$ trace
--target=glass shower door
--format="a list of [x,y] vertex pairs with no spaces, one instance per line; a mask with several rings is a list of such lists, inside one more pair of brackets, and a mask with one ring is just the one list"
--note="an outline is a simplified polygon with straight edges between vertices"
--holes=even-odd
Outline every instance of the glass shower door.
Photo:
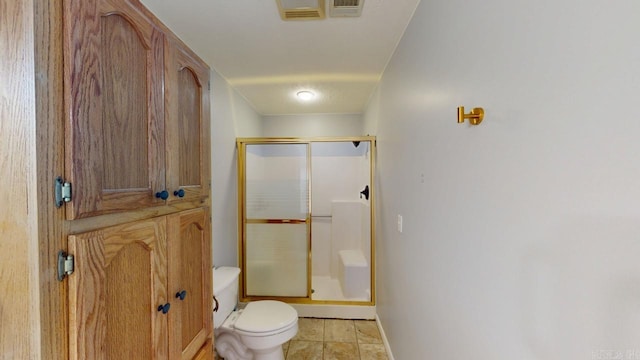
[[360,302],[372,302],[373,277],[372,254],[372,181],[372,141],[365,139],[356,141],[344,140],[311,142],[311,174],[312,188],[311,192],[312,264],[312,300],[325,301]]
[[310,294],[309,273],[309,234],[310,222],[309,195],[308,144],[245,144],[243,149],[245,158],[244,173],[245,196],[243,209],[244,213],[243,265],[244,271],[244,297],[297,297],[308,298]]

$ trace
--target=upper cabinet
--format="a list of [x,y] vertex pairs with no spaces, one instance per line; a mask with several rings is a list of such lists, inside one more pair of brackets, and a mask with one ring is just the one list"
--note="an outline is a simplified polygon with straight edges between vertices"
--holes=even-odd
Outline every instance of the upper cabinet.
[[64,1],[64,73],[66,118],[65,159],[65,181],[71,183],[72,195],[67,207],[67,220],[118,212],[135,210],[177,201],[201,201],[209,195],[209,71],[207,65],[188,49],[156,19],[132,4],[121,0],[85,0],[81,1]]
[[122,1],[85,0],[81,1],[64,1],[64,73],[66,118],[65,160],[66,180],[72,184],[72,200],[68,205],[67,218],[72,219],[163,204],[162,200],[155,197],[157,191],[164,189],[165,179],[164,167],[163,58],[164,35],[151,21]]
[[178,40],[171,36],[167,36],[165,44],[165,91],[166,153],[167,187],[170,193],[169,201],[190,200],[198,200],[209,196],[209,179],[210,164],[209,145],[210,138],[209,127],[210,106],[209,101],[209,70],[206,64],[202,61]]

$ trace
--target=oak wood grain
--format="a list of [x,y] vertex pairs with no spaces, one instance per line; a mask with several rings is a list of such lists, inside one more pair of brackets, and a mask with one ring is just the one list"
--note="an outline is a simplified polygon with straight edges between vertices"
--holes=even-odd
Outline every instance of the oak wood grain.
[[62,360],[68,358],[67,311],[67,291],[66,283],[57,281],[56,272],[58,250],[67,248],[65,215],[64,208],[57,209],[52,200],[52,192],[55,177],[64,174],[64,127],[63,99],[62,14],[62,0],[34,0],[35,20],[34,26],[36,63],[35,67],[36,125],[37,183],[39,256],[40,330],[40,348],[44,358],[51,360]]
[[213,348],[212,341],[210,338],[203,346],[200,350],[193,358],[193,360],[202,360],[213,359]]
[[187,294],[185,299],[176,303],[177,311],[170,316],[169,340],[170,358],[175,359],[192,359],[210,337],[212,332],[211,315],[212,317],[211,264],[210,258],[211,250],[210,223],[207,208],[200,208],[179,213],[168,216],[168,245],[169,285],[170,293],[175,293],[186,290]]
[[210,144],[209,67],[201,60],[176,37],[167,34],[165,44],[165,126],[167,131],[166,146],[166,169],[167,187],[172,191],[180,189],[185,190],[185,197],[179,198],[174,196],[170,197],[170,202],[183,201],[192,201],[199,198],[208,198],[210,191]]
[[68,117],[66,125],[65,171],[74,188],[73,201],[68,204],[68,219],[73,219],[152,206],[162,202],[155,198],[155,193],[164,189],[164,150],[162,100],[163,62],[157,55],[162,53],[163,35],[155,25],[123,0],[64,1],[64,52],[65,106]]
[[178,102],[177,106],[178,114],[177,122],[178,132],[178,178],[179,184],[183,186],[196,185],[201,185],[201,166],[200,162],[201,152],[201,119],[202,113],[201,96],[202,88],[195,74],[188,68],[183,68],[178,71],[177,80]]
[[0,359],[24,359],[40,357],[39,337],[40,333],[38,287],[38,263],[29,259],[37,255],[37,202],[35,198],[37,183],[35,144],[36,140],[36,129],[34,75],[35,60],[33,27],[34,23],[33,2],[28,0],[0,2],[0,80],[0,134],[0,169],[3,175],[3,185],[0,189],[3,210],[0,214],[0,250],[2,254],[20,254],[20,256],[6,256],[0,262]]
[[[91,272],[87,274],[78,271],[62,283],[56,279],[56,254],[61,248],[74,252],[75,248],[67,245],[67,235],[83,232],[102,233],[104,239],[105,228],[142,220],[208,205],[210,199],[201,197],[168,205],[158,202],[123,211],[116,203],[130,195],[103,191],[103,215],[65,222],[65,208],[57,209],[52,202],[53,178],[65,173],[65,128],[70,126],[70,105],[62,100],[69,99],[70,88],[62,86],[72,66],[85,66],[74,62],[97,58],[88,56],[77,48],[66,47],[70,33],[63,31],[63,14],[68,26],[81,17],[70,17],[68,11],[73,8],[89,20],[74,30],[81,33],[94,28],[107,15],[119,9],[141,39],[151,39],[145,46],[151,48],[160,81],[164,67],[164,34],[174,35],[147,11],[136,8],[137,1],[115,0],[89,1],[37,0],[18,0],[0,3],[0,93],[9,95],[0,104],[0,130],[4,136],[0,140],[0,165],[4,178],[0,193],[3,197],[3,210],[0,216],[0,226],[3,236],[0,246],[2,253],[18,253],[22,256],[4,258],[0,263],[0,359],[37,359],[58,360],[69,358],[69,332],[78,333],[82,327],[68,325],[73,316],[66,310],[73,304],[67,300],[68,283],[74,278],[80,280],[97,276]],[[157,154],[150,156],[160,160],[149,163],[150,173],[159,174],[150,187],[155,189],[164,184],[164,99],[162,93],[155,91],[148,98],[147,115],[157,126],[149,128],[148,141]],[[146,294],[157,302],[166,298],[166,279],[154,278],[154,287],[163,289]],[[151,340],[157,344],[167,343],[168,336],[166,325],[154,320],[153,329],[160,327]],[[124,263],[139,263],[141,246],[137,244],[131,251],[124,245],[122,256],[137,260],[118,260]],[[91,145],[97,143],[94,133],[72,133]],[[167,358],[166,345],[158,345],[158,358]],[[107,339],[109,326],[93,328]],[[210,243],[209,249],[201,254],[210,269]],[[82,91],[102,89],[88,81]],[[89,100],[79,105],[82,110],[95,109]],[[212,353],[201,350],[197,358],[210,359]],[[202,127],[209,134],[209,121],[206,117]],[[183,51],[201,62],[192,51],[185,47]],[[117,302],[119,298],[106,296],[104,302]],[[98,34],[89,32],[89,46]],[[202,168],[207,177],[209,171],[207,159]],[[166,270],[166,264],[156,263],[155,268]],[[135,198],[134,204],[141,204],[147,200]],[[203,145],[208,150],[208,139],[205,135]],[[86,68],[90,71],[95,64],[89,63]],[[114,259],[125,259],[120,255],[114,255]],[[109,286],[108,280],[98,286]],[[203,106],[208,108],[208,95]],[[210,332],[201,336],[208,340]],[[203,286],[210,287],[210,278]],[[76,305],[79,298],[71,296]],[[92,242],[81,242],[85,247]],[[68,55],[65,63],[63,52]],[[134,308],[126,304],[125,309]]]
[[115,14],[101,16],[101,35],[100,62],[102,70],[102,134],[95,134],[102,137],[103,149],[103,190],[120,189],[144,189],[149,187],[149,169],[147,156],[148,130],[148,100],[146,88],[148,71],[145,44],[139,37],[133,25],[122,16]]
[[121,212],[114,213],[87,218],[80,219],[68,222],[69,229],[69,233],[79,233],[119,224],[175,213],[184,210],[192,209],[198,207],[202,207],[207,205],[207,199],[197,199],[197,201],[179,202],[172,203],[167,206],[158,206],[141,209],[133,211]]
[[157,307],[168,302],[166,287],[167,277],[166,250],[166,219],[161,217],[76,235],[69,236],[69,247],[75,258],[76,271],[69,279],[69,325],[70,359],[167,359],[167,316],[157,311]]

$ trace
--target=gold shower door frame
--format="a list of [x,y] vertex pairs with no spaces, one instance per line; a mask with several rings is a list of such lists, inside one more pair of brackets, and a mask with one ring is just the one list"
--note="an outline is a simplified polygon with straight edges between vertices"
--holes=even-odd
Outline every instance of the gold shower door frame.
[[[375,305],[375,237],[375,180],[374,176],[375,170],[376,140],[374,136],[364,136],[360,137],[313,137],[307,138],[303,137],[287,138],[236,138],[237,154],[238,180],[238,262],[241,267],[239,296],[241,302],[246,302],[260,300],[279,300],[287,303],[306,304],[353,305],[364,305],[371,306]],[[370,187],[370,241],[371,245],[370,284],[371,293],[369,301],[321,300],[312,300],[312,254],[311,211],[312,207],[311,190],[311,142],[355,142],[370,142],[370,164],[369,169]],[[307,177],[308,181],[307,198],[308,209],[306,219],[274,219],[246,220],[246,145],[268,145],[270,144],[307,144]],[[246,277],[246,240],[246,224],[261,224],[307,224],[307,297],[259,296],[247,296]]]

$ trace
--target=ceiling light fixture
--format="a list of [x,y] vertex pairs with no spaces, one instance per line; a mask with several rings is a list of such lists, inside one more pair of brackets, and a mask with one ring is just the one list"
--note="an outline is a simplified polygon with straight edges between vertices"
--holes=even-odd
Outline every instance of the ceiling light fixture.
[[314,93],[310,91],[304,90],[305,91],[301,91],[297,92],[296,96],[301,100],[304,101],[309,101],[315,97],[315,95]]

